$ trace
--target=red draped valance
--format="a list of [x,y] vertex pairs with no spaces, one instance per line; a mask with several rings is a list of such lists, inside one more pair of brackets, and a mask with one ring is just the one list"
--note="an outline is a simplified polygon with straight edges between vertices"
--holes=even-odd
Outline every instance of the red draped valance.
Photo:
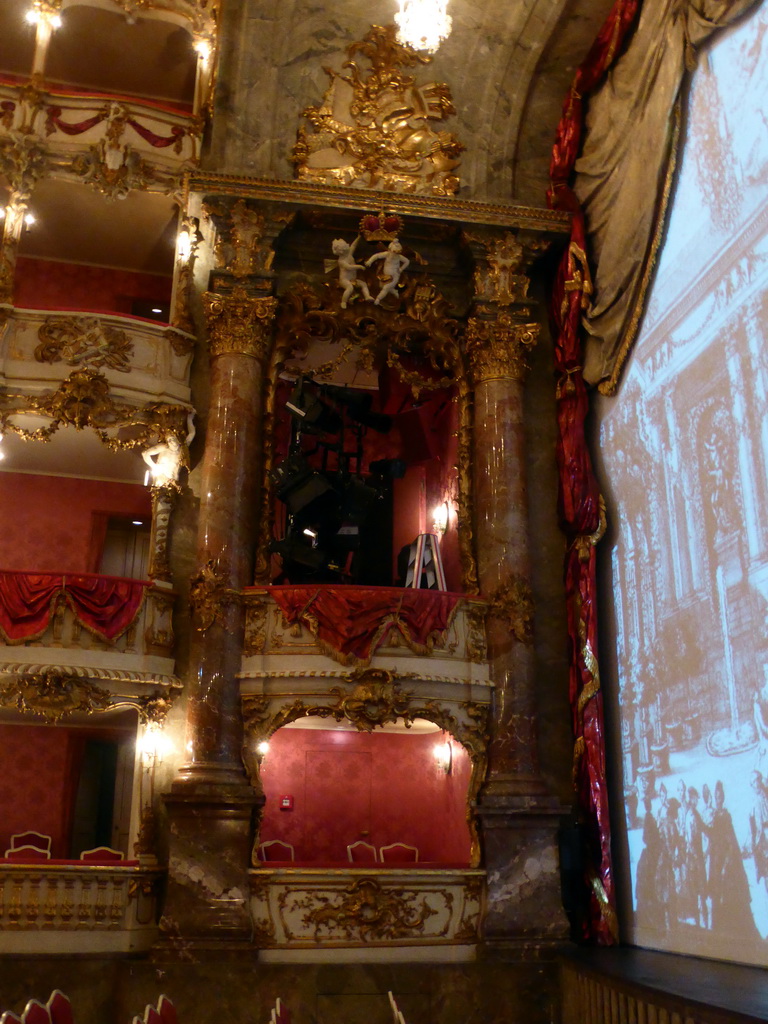
[[392,641],[393,634],[398,634],[411,650],[420,654],[428,653],[442,640],[453,619],[462,596],[442,591],[379,587],[331,586],[316,586],[275,586],[268,588],[289,624],[298,622],[307,627],[327,654],[343,664],[367,664],[379,646]]
[[56,605],[62,600],[68,603],[81,625],[102,639],[109,641],[115,640],[131,625],[141,606],[146,590],[151,584],[144,581],[91,574],[74,574],[30,573],[5,571],[0,573],[0,634],[7,644],[21,643],[40,636],[47,628]]

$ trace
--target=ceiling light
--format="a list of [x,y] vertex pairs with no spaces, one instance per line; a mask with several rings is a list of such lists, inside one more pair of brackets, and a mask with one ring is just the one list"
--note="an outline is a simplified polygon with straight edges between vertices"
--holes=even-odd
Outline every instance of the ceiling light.
[[156,313],[157,314],[162,313],[162,309],[158,307],[152,307],[151,310],[152,313]]
[[133,522],[132,520],[132,525],[141,526],[143,525],[143,521],[139,520],[134,520]]
[[395,21],[398,27],[398,40],[402,43],[410,46],[415,49],[434,53],[451,32],[452,20],[447,13],[447,0],[398,0],[400,9],[395,15]]

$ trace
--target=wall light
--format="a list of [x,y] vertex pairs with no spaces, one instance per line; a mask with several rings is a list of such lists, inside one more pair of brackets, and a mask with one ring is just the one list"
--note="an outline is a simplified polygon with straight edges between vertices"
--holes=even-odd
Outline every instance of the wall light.
[[447,501],[438,505],[434,508],[432,513],[433,519],[433,532],[439,535],[443,535],[446,531],[449,519],[449,506]]
[[436,764],[439,770],[443,771],[447,775],[451,774],[452,764],[452,747],[450,741],[438,744],[433,748],[433,752]]
[[156,723],[149,723],[137,744],[143,767],[149,770],[162,763],[172,748],[171,743],[165,735],[160,725]]
[[40,23],[47,23],[51,29],[57,29],[61,27],[62,23],[61,17],[53,11],[48,11],[36,6],[27,11],[25,18],[28,23],[36,25]]
[[206,39],[201,38],[194,42],[194,48],[200,59],[203,63],[207,63],[211,55],[212,49],[210,41]]
[[261,741],[257,746],[257,752],[262,756],[266,755],[269,750],[269,743],[266,741]]
[[178,255],[181,260],[186,261],[190,258],[191,252],[191,237],[189,231],[185,229],[181,231],[180,230],[177,241],[177,247]]
[[447,0],[398,0],[401,9],[395,15],[395,21],[398,27],[398,40],[402,43],[410,46],[415,49],[434,53],[450,33],[453,21],[447,13]]
[[36,217],[31,212],[27,212],[24,216],[24,226],[29,227],[36,223]]

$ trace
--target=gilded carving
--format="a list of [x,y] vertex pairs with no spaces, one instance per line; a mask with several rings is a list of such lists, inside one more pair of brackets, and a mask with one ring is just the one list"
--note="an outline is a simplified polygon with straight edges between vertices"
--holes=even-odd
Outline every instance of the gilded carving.
[[309,895],[294,900],[294,907],[306,910],[302,920],[305,927],[314,929],[314,939],[341,934],[345,939],[365,942],[403,939],[423,934],[426,920],[438,912],[427,902],[426,896],[407,890],[385,890],[372,878],[361,878],[352,883],[345,891],[330,896],[320,895]]
[[109,692],[82,679],[57,669],[46,669],[40,673],[20,676],[0,688],[0,705],[15,708],[21,712],[43,717],[49,721],[56,722],[62,718],[75,712],[91,713],[104,710],[110,706],[111,700]]
[[236,286],[230,295],[207,292],[203,297],[205,316],[208,327],[210,350],[212,357],[227,353],[240,353],[261,360],[265,358],[270,348],[273,320],[278,301],[272,296],[253,297],[247,294],[244,288]]
[[11,189],[13,202],[25,204],[31,195],[38,181],[47,173],[49,161],[47,150],[36,137],[16,131],[11,137],[0,140],[0,176],[4,177]]
[[[183,426],[189,411],[182,406],[151,403],[138,407],[116,400],[112,397],[108,380],[100,371],[86,367],[72,372],[55,390],[38,395],[30,395],[6,392],[1,399],[4,406],[0,411],[0,432],[11,431],[28,440],[48,441],[61,425],[69,425],[80,431],[88,426],[94,429],[102,442],[114,450],[128,450],[146,445],[150,439],[158,434],[176,433],[183,436]],[[12,417],[22,414],[35,414],[51,419],[51,425],[31,430],[15,425]],[[129,426],[135,428],[130,439],[123,440],[107,431]]]
[[266,600],[259,598],[250,598],[245,602],[246,612],[244,643],[243,651],[245,656],[260,654],[266,646],[266,621],[268,606]]
[[[320,107],[307,107],[303,113],[311,128],[300,127],[293,155],[297,178],[303,181],[339,185],[356,184],[366,188],[445,196],[453,195],[460,185],[456,172],[463,146],[451,133],[432,127],[455,113],[450,90],[444,83],[431,82],[417,85],[415,76],[404,73],[403,69],[429,63],[432,59],[398,42],[394,25],[384,27],[373,26],[364,39],[349,46],[343,75],[325,67],[331,82]],[[372,66],[364,71],[354,58],[360,53]]]
[[[225,268],[237,278],[241,278],[268,269],[265,261],[271,262],[273,256],[271,248],[266,254],[263,245],[263,236],[267,220],[263,212],[248,206],[244,200],[240,199],[233,205],[226,222],[228,230],[218,236],[214,251],[215,265],[219,268]],[[211,207],[208,212],[217,214],[221,217],[223,210]]]
[[106,137],[90,147],[87,152],[76,154],[71,160],[71,171],[86,183],[91,185],[110,199],[124,199],[134,190],[146,191],[150,189],[168,194],[180,192],[182,176],[162,171],[145,160],[128,144],[115,148],[116,144]]
[[131,704],[137,708],[140,722],[145,725],[152,723],[162,726],[173,703],[173,697],[156,693],[152,695],[142,695],[135,699]]
[[528,371],[526,353],[536,345],[541,326],[534,323],[521,323],[506,311],[502,311],[493,319],[470,318],[467,323],[466,350],[475,384],[496,379],[506,379],[524,381]]
[[103,324],[98,317],[78,316],[60,318],[48,316],[38,330],[39,343],[34,352],[35,359],[39,362],[52,364],[61,361],[71,366],[78,366],[84,363],[93,369],[105,367],[125,372],[130,371],[130,360],[133,353],[133,344],[126,332],[109,324]]
[[533,626],[534,606],[533,595],[528,581],[521,576],[514,575],[500,584],[489,597],[489,615],[499,618],[508,624],[513,635],[519,642],[529,645],[533,643]]
[[208,560],[191,580],[189,601],[193,612],[196,630],[203,633],[216,624],[224,626],[226,609],[233,603],[239,600],[239,593],[226,586],[226,578],[219,566],[218,560],[213,558]]
[[472,663],[484,663],[487,657],[487,646],[485,624],[487,610],[485,606],[478,607],[470,605],[467,611],[467,625],[468,633],[466,641],[466,653]]

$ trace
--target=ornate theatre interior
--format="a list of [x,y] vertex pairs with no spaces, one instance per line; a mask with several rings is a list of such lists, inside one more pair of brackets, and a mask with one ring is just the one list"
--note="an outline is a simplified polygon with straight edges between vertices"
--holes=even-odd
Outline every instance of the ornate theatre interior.
[[768,284],[768,159],[754,140],[765,127],[768,12],[755,0],[448,0],[338,0],[5,0],[0,22],[0,1012],[64,989],[78,1024],[125,1021],[164,992],[184,1023],[267,1020],[278,995],[296,1024],[389,1022],[391,992],[409,1024],[721,1020],[728,1008],[765,1020],[768,920],[768,433],[768,365],[762,352]]

